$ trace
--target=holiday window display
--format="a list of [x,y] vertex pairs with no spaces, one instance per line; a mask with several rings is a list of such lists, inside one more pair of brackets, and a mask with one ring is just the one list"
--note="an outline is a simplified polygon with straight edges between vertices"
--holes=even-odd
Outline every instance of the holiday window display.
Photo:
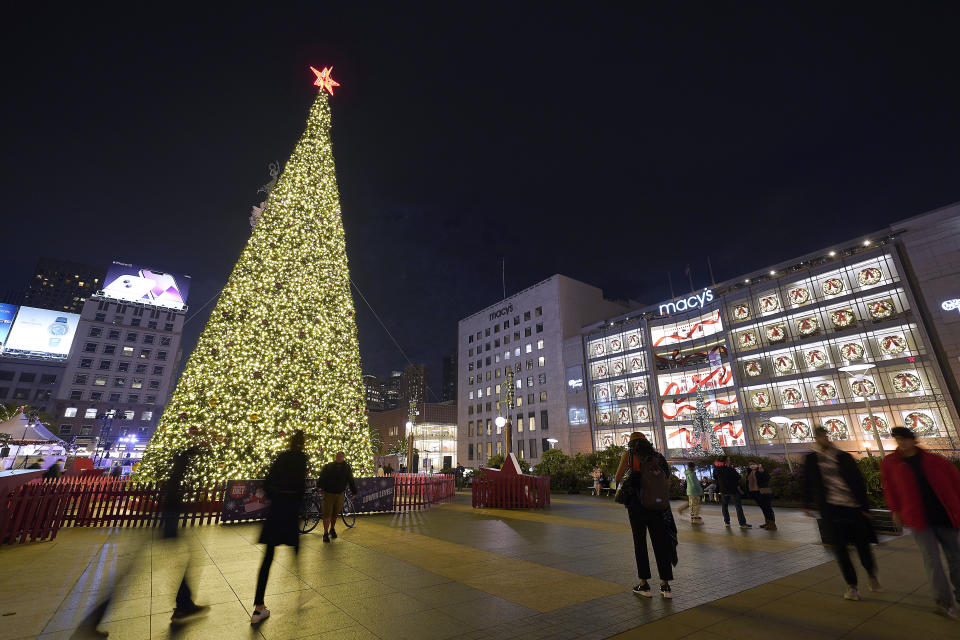
[[788,406],[795,406],[801,404],[803,400],[802,394],[800,389],[796,387],[786,387],[781,390],[781,397],[783,405]]
[[738,334],[738,340],[740,348],[744,350],[755,348],[758,344],[756,333],[752,330],[746,330],[748,331],[743,331]]
[[624,374],[626,370],[626,364],[621,360],[617,360],[613,362],[613,376],[618,376]]
[[896,355],[905,351],[906,347],[906,341],[903,335],[899,334],[889,334],[878,339],[878,345],[881,351],[887,355]]
[[937,433],[936,423],[933,417],[928,413],[920,411],[906,412],[903,417],[904,425],[912,430],[919,435],[932,435]]
[[792,437],[798,440],[803,440],[810,437],[811,433],[810,426],[805,421],[797,420],[790,423],[790,430]]
[[840,417],[833,417],[824,420],[823,425],[828,432],[831,440],[846,440],[848,435],[847,425]]
[[620,352],[622,349],[622,340],[618,337],[614,337],[609,339],[609,350],[613,353]]
[[792,356],[785,354],[784,354],[773,357],[774,366],[778,373],[785,374],[794,370],[794,364]]
[[771,325],[765,328],[765,333],[769,342],[772,343],[778,343],[782,341],[786,338],[786,331],[785,324],[781,323]]
[[762,313],[772,313],[776,311],[780,308],[780,302],[777,294],[770,294],[762,297],[759,300],[759,307]]
[[598,439],[600,447],[600,449],[605,449],[613,445],[615,440],[615,436],[613,433],[605,432],[598,435]]
[[911,393],[920,390],[921,386],[921,380],[914,372],[900,372],[893,377],[893,386],[897,392],[906,393]]
[[644,404],[638,404],[633,406],[633,419],[635,423],[645,423],[651,421],[651,413],[648,405]]
[[621,381],[613,384],[614,392],[614,397],[619,400],[624,399],[628,397],[627,386],[626,382]]
[[732,315],[736,321],[742,321],[746,320],[750,318],[750,309],[749,305],[745,303],[740,303],[742,304],[737,304],[732,307]]
[[778,434],[778,428],[775,423],[768,421],[763,421],[758,427],[758,433],[761,438],[767,440],[772,440],[776,438]]
[[600,385],[595,385],[595,398],[597,402],[608,402],[610,399],[610,393],[609,386],[605,384]]
[[648,395],[648,388],[647,383],[645,379],[637,379],[632,381],[632,389],[633,397],[643,397]]
[[861,417],[861,426],[866,433],[872,433],[874,428],[878,429],[880,434],[884,436],[889,436],[888,422],[881,416],[874,414],[873,417],[873,426],[871,426],[871,420],[869,415]]
[[607,364],[604,362],[594,363],[593,367],[594,375],[593,374],[594,379],[603,378],[608,377],[609,371]]
[[841,345],[839,349],[841,357],[845,360],[850,362],[862,359],[864,355],[864,347],[858,342],[849,342]]
[[592,350],[593,357],[603,356],[605,352],[605,347],[602,341],[597,341],[592,344]]
[[641,346],[641,342],[639,334],[634,332],[627,334],[627,348],[630,349],[638,348]]
[[849,307],[846,308],[834,310],[829,313],[831,324],[837,329],[843,329],[854,325],[856,321],[856,316],[853,308]]
[[771,403],[770,394],[764,390],[759,390],[751,393],[751,402],[755,409],[764,409],[769,407]]
[[717,434],[717,429],[711,426],[706,408],[706,403],[703,390],[699,389],[696,395],[696,404],[691,431],[686,434],[686,440],[692,446],[691,455],[697,457],[709,454],[720,455],[724,454],[721,441]]
[[745,373],[749,377],[757,377],[762,375],[763,371],[762,364],[760,360],[750,360],[745,363],[744,368]]
[[797,327],[798,333],[802,336],[808,336],[813,335],[819,331],[819,320],[814,316],[809,316],[797,320]]
[[631,421],[630,411],[628,407],[620,407],[617,411],[617,424],[629,424]]
[[879,283],[883,277],[882,271],[876,267],[869,267],[859,271],[857,275],[858,284],[861,286],[870,286]]
[[840,294],[844,289],[844,283],[842,279],[837,277],[832,277],[824,281],[821,285],[821,289],[824,295],[829,296],[834,296]]
[[835,386],[828,382],[823,382],[815,385],[814,390],[817,401],[826,402],[836,399],[837,393]]
[[642,356],[638,355],[630,357],[630,372],[636,372],[645,370]]
[[854,394],[860,397],[869,397],[876,394],[876,386],[874,382],[867,378],[862,378],[864,379],[850,381],[850,387]]
[[807,363],[811,368],[816,369],[824,367],[828,362],[827,356],[823,350],[817,349],[813,349],[806,352],[804,356]]
[[609,409],[599,409],[597,413],[598,419],[599,424],[604,425],[613,425],[612,411]]
[[807,286],[799,286],[792,288],[787,292],[791,303],[795,306],[799,306],[807,303],[810,299],[810,293]]
[[887,318],[893,315],[896,310],[893,300],[889,298],[872,301],[866,303],[868,311],[871,317],[876,320]]

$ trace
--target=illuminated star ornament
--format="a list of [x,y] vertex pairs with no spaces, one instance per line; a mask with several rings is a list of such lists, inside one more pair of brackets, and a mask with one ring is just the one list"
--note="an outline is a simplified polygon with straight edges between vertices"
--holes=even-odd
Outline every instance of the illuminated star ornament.
[[328,92],[331,96],[334,95],[334,88],[341,85],[337,82],[331,77],[332,67],[324,67],[321,71],[311,66],[310,68],[316,76],[315,85]]

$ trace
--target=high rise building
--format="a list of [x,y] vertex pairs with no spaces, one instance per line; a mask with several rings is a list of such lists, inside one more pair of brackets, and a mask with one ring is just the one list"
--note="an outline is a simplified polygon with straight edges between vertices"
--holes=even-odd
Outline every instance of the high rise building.
[[443,358],[442,377],[441,401],[446,402],[451,401],[456,402],[456,382],[457,378],[456,361],[456,354],[454,354]]
[[390,375],[384,383],[384,410],[390,410],[400,406],[401,398],[401,380],[404,373],[400,371],[391,371]]
[[400,401],[402,406],[406,407],[411,400],[417,403],[427,401],[428,373],[428,369],[426,365],[414,365],[412,364],[405,367],[400,380]]
[[457,463],[457,412],[454,404],[418,403],[411,431],[405,426],[409,420],[409,407],[398,407],[392,410],[370,415],[370,427],[379,431],[386,448],[394,446],[403,440],[409,432],[413,435],[415,449],[419,452],[417,456],[417,468],[413,471],[438,471],[455,467]]
[[23,304],[28,306],[79,313],[87,299],[103,287],[105,271],[102,269],[68,261],[46,258],[41,258],[38,262],[34,274],[23,297]]
[[366,407],[369,412],[382,412],[385,408],[385,397],[384,386],[378,376],[370,374],[363,374],[363,380],[365,391]]
[[[458,458],[465,466],[479,466],[494,454],[503,453],[504,432],[496,424],[496,417],[510,420],[514,453],[536,464],[544,450],[553,447],[569,452],[591,450],[590,433],[583,407],[574,415],[566,393],[568,361],[572,358],[574,366],[583,362],[582,350],[578,345],[581,327],[600,318],[621,313],[636,305],[605,299],[600,289],[561,275],[555,275],[459,321],[457,358],[458,368]],[[508,380],[513,380],[512,395]]]

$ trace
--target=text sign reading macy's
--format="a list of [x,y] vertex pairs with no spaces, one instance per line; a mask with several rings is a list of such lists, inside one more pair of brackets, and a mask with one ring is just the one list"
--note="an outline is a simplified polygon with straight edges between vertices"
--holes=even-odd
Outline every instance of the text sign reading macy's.
[[711,289],[706,289],[701,293],[692,295],[685,298],[680,298],[670,302],[659,304],[659,312],[662,316],[703,307],[707,303],[713,301],[714,297]]
[[500,309],[489,314],[489,320],[491,321],[504,315],[507,315],[513,312],[513,308],[512,303],[507,306]]

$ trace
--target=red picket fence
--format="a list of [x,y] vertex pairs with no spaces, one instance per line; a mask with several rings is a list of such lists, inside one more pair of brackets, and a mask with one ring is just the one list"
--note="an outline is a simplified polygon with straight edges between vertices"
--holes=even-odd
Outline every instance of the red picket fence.
[[[61,527],[157,527],[161,518],[160,505],[163,494],[163,484],[132,484],[124,480],[104,480],[95,482],[67,479],[22,485],[0,500],[0,544],[54,539]],[[180,518],[182,526],[218,522],[221,517],[224,487],[211,488],[186,488],[184,494],[184,505]]]
[[543,508],[550,505],[550,476],[504,475],[496,474],[492,476],[482,474],[474,477],[472,488],[472,504],[474,508]]
[[395,480],[394,511],[398,512],[420,510],[428,508],[432,505],[452,499],[455,494],[455,477],[451,474],[416,474],[396,473],[391,475]]

